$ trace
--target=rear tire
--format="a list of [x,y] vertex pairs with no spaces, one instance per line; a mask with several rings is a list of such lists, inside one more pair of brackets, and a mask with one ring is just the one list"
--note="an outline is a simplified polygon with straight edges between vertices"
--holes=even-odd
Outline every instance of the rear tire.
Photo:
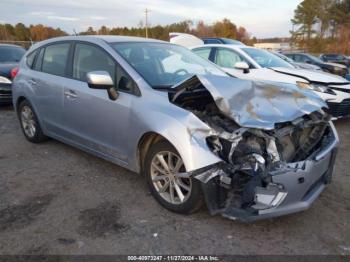
[[190,214],[200,209],[203,204],[203,196],[200,182],[192,177],[177,177],[176,174],[182,173],[186,172],[182,159],[174,147],[168,142],[163,140],[158,142],[157,142],[150,147],[145,159],[144,172],[148,186],[152,195],[162,206],[171,211],[182,214]]
[[33,143],[40,143],[46,141],[48,138],[44,135],[40,126],[40,124],[33,108],[30,103],[26,100],[23,100],[20,104],[18,108],[18,115],[22,131],[25,136],[27,140]]

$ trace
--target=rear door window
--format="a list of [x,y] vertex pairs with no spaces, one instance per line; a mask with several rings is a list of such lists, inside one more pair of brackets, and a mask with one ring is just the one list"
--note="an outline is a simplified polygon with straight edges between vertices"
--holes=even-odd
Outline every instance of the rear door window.
[[59,76],[63,76],[65,75],[68,57],[70,47],[70,43],[59,43],[61,44],[56,44],[50,45],[45,48],[45,51],[42,64],[42,72],[43,72]]

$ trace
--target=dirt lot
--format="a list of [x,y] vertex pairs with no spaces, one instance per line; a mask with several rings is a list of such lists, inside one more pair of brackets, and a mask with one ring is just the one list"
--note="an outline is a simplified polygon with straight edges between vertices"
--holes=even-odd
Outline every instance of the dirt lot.
[[211,217],[205,209],[191,216],[182,216],[171,213],[159,206],[149,193],[141,176],[54,140],[38,145],[27,142],[22,134],[12,108],[0,107],[0,254],[167,254],[319,254],[350,254],[350,119],[341,120],[336,122],[341,141],[333,183],[323,193],[310,210],[285,217],[249,224],[243,224],[225,219],[219,216]]

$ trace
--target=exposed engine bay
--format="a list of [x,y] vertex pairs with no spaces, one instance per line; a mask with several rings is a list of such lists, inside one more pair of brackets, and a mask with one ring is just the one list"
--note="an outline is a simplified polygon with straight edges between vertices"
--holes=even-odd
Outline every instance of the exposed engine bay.
[[[305,170],[307,161],[311,160],[334,141],[334,135],[329,122],[331,117],[321,109],[289,121],[274,124],[275,129],[267,129],[241,126],[233,119],[219,109],[218,104],[214,99],[212,94],[199,82],[192,79],[190,87],[180,88],[173,92],[169,92],[169,98],[171,102],[191,112],[195,115],[212,129],[212,135],[206,137],[207,144],[211,151],[222,159],[222,163],[189,173],[201,182],[209,211],[213,214],[220,213],[232,219],[248,220],[262,211],[277,207],[284,201],[288,194],[284,185],[275,183],[273,177],[278,175],[299,170]],[[260,117],[247,105],[247,109],[252,118]],[[325,174],[323,183],[329,182]],[[299,183],[303,183],[303,178],[299,178]]]

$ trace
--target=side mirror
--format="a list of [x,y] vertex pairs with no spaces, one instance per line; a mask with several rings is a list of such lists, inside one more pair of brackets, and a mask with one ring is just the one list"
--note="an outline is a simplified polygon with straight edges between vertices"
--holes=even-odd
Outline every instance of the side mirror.
[[118,92],[115,90],[113,81],[109,73],[105,71],[92,71],[94,72],[89,72],[87,75],[87,81],[89,88],[94,89],[98,89],[107,90],[108,95],[111,100],[116,100],[118,97]]
[[304,61],[308,64],[311,64],[311,61],[309,60]]
[[249,65],[245,62],[237,62],[234,67],[236,68],[234,69],[244,70],[242,71],[246,74],[250,72],[249,67]]

